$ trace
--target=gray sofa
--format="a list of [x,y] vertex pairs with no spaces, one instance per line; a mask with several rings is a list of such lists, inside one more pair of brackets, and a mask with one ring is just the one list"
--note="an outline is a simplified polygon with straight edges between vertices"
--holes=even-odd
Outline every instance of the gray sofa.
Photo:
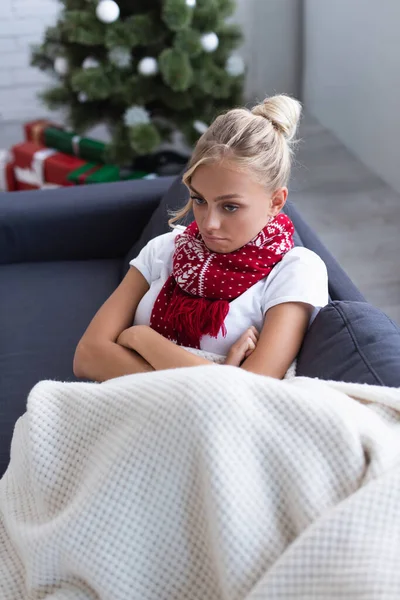
[[[176,208],[186,201],[186,190],[179,179],[166,177],[148,181],[144,180],[61,189],[53,191],[8,193],[0,193],[0,478],[8,463],[10,443],[15,422],[25,409],[27,396],[31,388],[41,379],[75,380],[72,368],[73,355],[77,343],[94,314],[119,283],[127,270],[129,261],[150,238],[167,230],[167,208]],[[296,226],[296,242],[317,252],[328,267],[330,296],[333,303],[367,306],[362,295],[300,216],[291,201],[285,209]],[[308,349],[307,364],[314,361]]]

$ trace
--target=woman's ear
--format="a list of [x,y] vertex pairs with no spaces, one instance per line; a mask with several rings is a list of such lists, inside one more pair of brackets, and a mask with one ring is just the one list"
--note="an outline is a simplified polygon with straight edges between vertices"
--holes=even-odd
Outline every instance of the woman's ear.
[[271,201],[271,212],[274,217],[281,211],[285,204],[287,199],[288,193],[288,187],[282,187],[275,191],[272,196]]

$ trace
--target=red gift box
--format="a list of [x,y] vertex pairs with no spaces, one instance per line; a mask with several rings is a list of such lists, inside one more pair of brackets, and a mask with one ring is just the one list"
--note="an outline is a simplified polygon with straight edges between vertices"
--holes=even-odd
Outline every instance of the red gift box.
[[63,187],[55,184],[49,184],[39,185],[36,183],[28,183],[28,181],[24,181],[18,180],[16,182],[16,191],[27,191],[43,189],[53,189],[61,187]]
[[16,191],[16,182],[13,165],[11,159],[11,155],[9,151],[5,150],[0,150],[0,191]]
[[40,187],[36,185],[32,185],[24,182],[18,181],[17,182],[16,187],[16,191],[21,191],[36,190],[40,189]]
[[14,159],[14,168],[17,181],[42,188],[47,186],[44,184],[56,184],[60,186],[69,186],[74,185],[66,179],[70,172],[84,165],[85,161],[73,156],[67,155],[31,142],[25,142],[13,146],[12,151]]
[[41,145],[45,145],[45,141],[44,137],[45,129],[51,127],[51,128],[62,129],[60,125],[55,124],[51,121],[47,119],[38,119],[25,123],[23,127],[24,127],[25,137],[26,141],[34,142]]

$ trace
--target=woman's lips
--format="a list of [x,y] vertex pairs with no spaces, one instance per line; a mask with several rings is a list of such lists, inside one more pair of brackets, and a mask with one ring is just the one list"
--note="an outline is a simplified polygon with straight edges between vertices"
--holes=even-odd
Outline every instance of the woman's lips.
[[211,236],[205,235],[207,234],[202,234],[202,237],[208,241],[215,241],[213,242],[220,241],[225,241],[226,238],[217,237]]

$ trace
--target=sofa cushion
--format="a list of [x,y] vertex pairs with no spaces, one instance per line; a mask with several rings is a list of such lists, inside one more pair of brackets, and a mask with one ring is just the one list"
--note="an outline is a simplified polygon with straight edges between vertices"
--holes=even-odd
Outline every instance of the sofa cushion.
[[308,331],[298,357],[297,375],[330,380],[361,383],[394,387],[400,387],[400,328],[386,315],[380,310],[365,302],[335,301],[321,310]]
[[[169,231],[168,221],[170,217],[170,212],[180,209],[186,204],[189,198],[189,193],[187,188],[182,181],[182,175],[179,175],[161,199],[160,203],[152,215],[148,223],[144,229],[141,236],[133,245],[127,254],[124,261],[123,268],[123,275],[125,275],[129,268],[129,262],[138,255],[142,248],[153,238]],[[302,246],[304,245],[297,231],[295,231],[294,241],[296,246]],[[291,205],[289,201],[288,207]],[[283,212],[286,212],[286,207]]]
[[75,380],[72,368],[74,351],[79,340],[97,310],[118,285],[121,265],[121,260],[95,260],[91,261],[57,262],[5,265],[0,268],[0,289],[7,291],[0,296],[0,478],[8,463],[10,443],[14,425],[18,417],[24,412],[28,393],[37,382],[43,379]]

